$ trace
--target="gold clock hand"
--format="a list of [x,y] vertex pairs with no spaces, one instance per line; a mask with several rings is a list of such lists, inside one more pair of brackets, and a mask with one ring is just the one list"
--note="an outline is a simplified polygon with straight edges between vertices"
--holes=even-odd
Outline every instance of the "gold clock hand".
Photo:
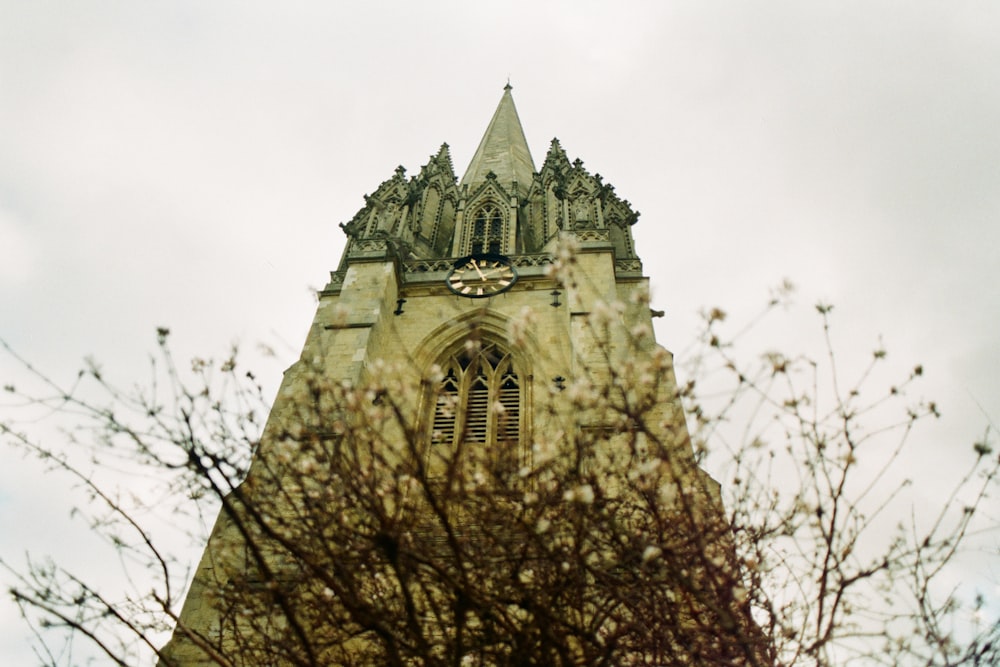
[[485,282],[486,278],[480,269],[476,260],[471,260],[471,264],[478,274],[481,280]]

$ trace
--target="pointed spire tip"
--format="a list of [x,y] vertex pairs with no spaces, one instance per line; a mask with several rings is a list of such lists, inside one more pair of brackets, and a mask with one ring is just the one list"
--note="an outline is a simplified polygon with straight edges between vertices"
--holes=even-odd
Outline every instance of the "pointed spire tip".
[[535,170],[510,90],[513,89],[508,79],[503,95],[475,154],[461,182],[468,185],[485,182],[488,174],[492,171],[498,181],[505,185],[519,184],[523,187],[530,183]]

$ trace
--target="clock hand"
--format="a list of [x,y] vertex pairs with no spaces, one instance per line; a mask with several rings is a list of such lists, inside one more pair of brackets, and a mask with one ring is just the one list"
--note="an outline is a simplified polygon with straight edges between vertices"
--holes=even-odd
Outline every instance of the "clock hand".
[[480,269],[476,260],[474,259],[470,262],[478,274],[481,280],[485,282],[487,280],[486,278]]

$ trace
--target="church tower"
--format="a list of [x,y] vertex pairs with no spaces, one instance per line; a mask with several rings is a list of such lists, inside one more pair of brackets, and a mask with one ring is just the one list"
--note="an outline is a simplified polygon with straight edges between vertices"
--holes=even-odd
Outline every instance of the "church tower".
[[341,262],[324,289],[300,359],[287,372],[245,481],[229,490],[170,643],[162,650],[161,665],[425,665],[752,664],[756,654],[740,614],[737,576],[726,547],[716,484],[695,465],[669,354],[654,342],[647,284],[631,231],[639,215],[602,177],[569,158],[556,139],[536,169],[508,84],[471,162],[459,181],[446,143],[413,177],[401,167],[367,196],[359,213],[341,226],[348,238]]

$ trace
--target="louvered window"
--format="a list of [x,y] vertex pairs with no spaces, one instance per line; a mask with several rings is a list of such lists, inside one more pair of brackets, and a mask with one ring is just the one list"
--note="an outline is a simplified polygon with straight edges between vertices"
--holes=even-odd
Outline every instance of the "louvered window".
[[455,435],[456,416],[459,398],[459,385],[453,369],[449,369],[448,373],[442,381],[435,400],[435,411],[432,428],[432,442],[437,443],[445,442],[449,443],[454,441]]
[[511,369],[501,376],[498,394],[498,400],[503,409],[498,415],[497,432],[498,438],[507,441],[517,441],[520,424],[520,389],[517,376]]
[[[464,350],[449,359],[444,368],[445,373],[434,398],[431,442],[435,445],[474,444],[491,446],[516,444],[520,440],[521,417],[521,385],[510,355],[493,343],[484,342],[477,351]],[[497,450],[513,451],[507,446]]]

